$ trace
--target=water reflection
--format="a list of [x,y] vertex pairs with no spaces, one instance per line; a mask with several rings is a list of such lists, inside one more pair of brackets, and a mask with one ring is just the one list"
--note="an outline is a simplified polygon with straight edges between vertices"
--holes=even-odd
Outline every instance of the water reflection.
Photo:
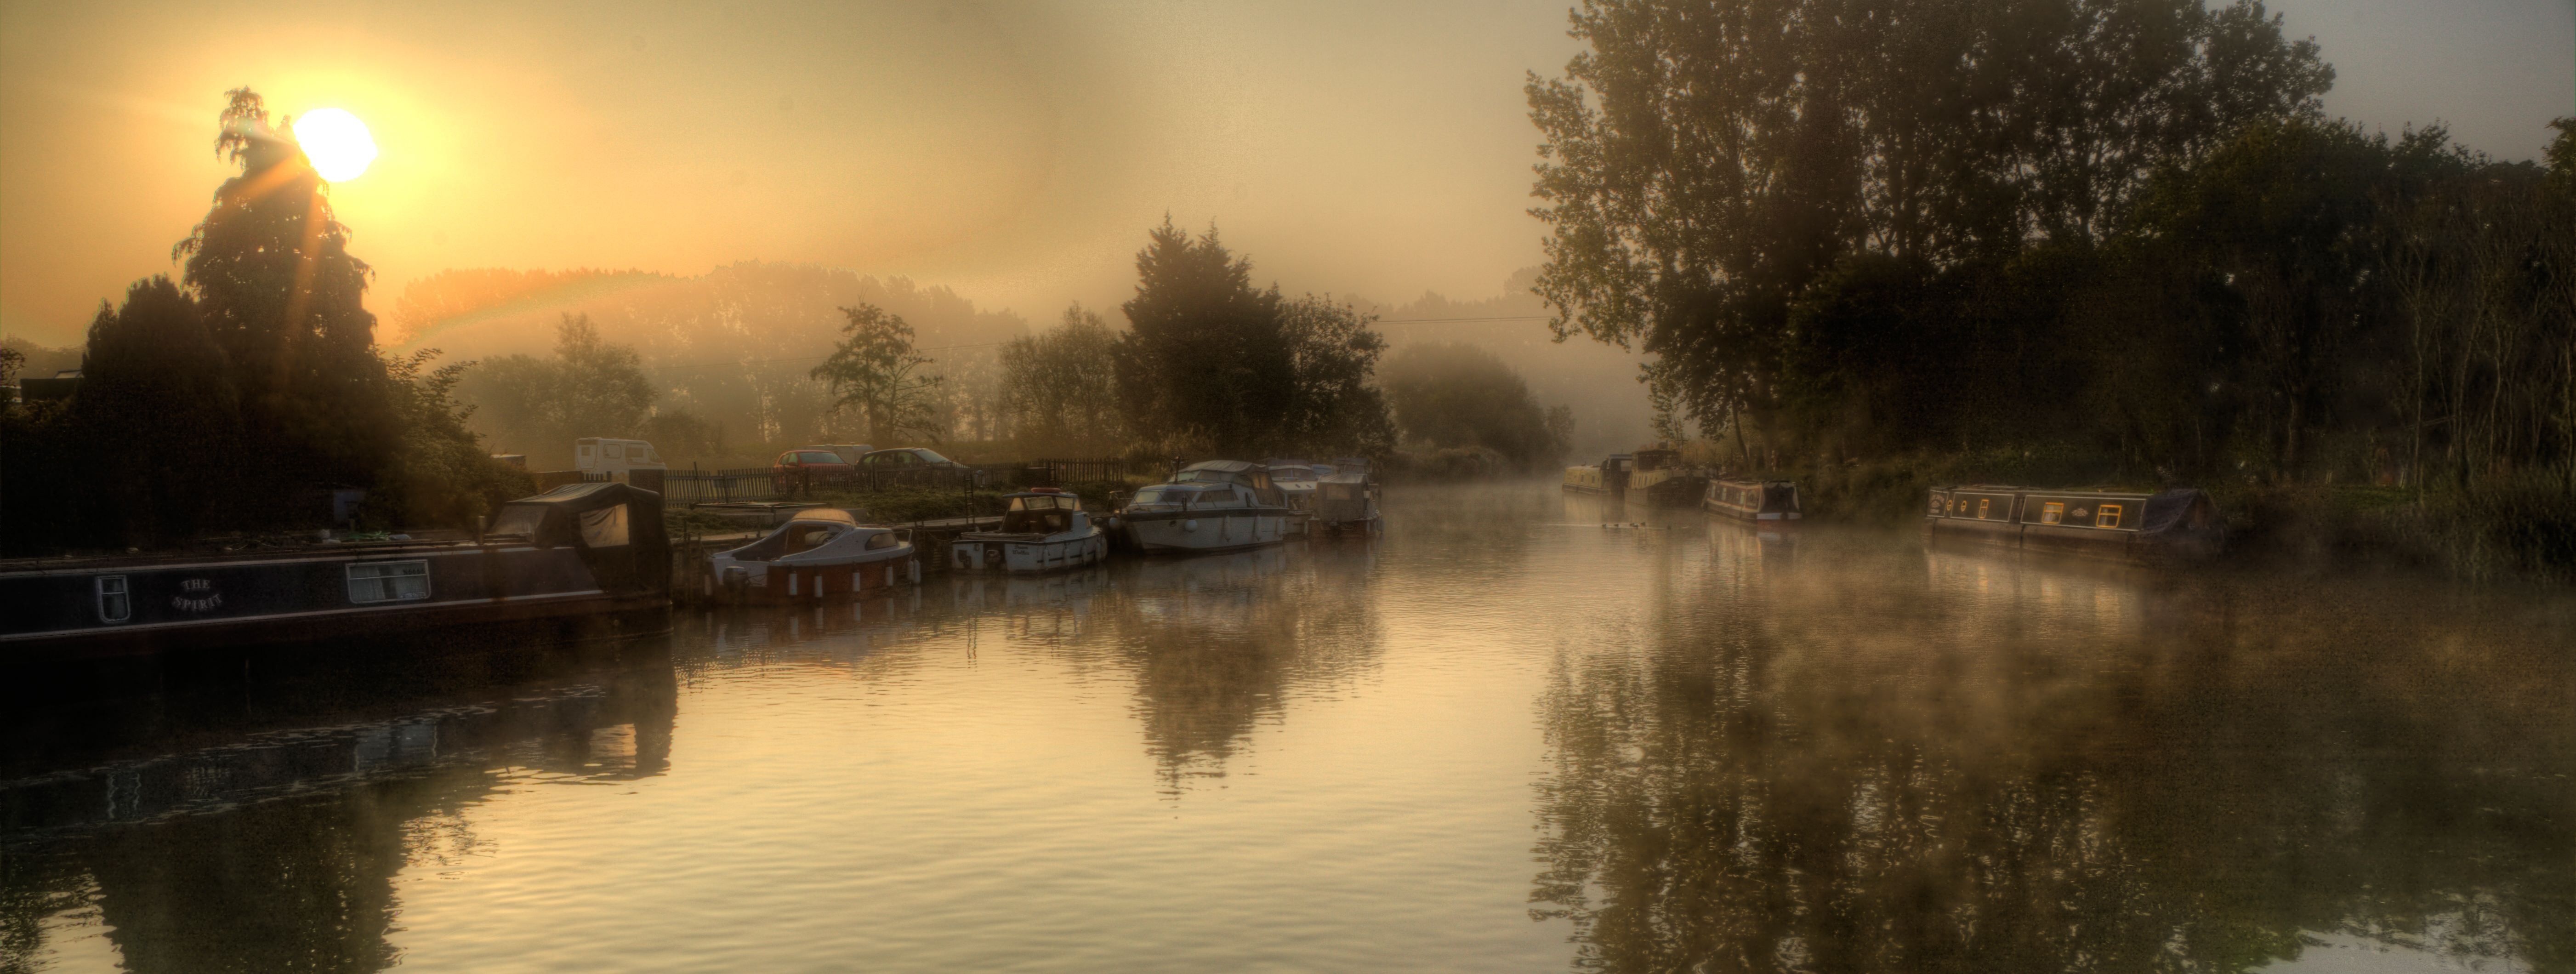
[[[1369,586],[1375,547],[1366,539],[1288,548],[1277,547],[1230,554],[1133,560],[1116,566],[1104,583],[1077,579],[1064,586],[1016,581],[999,600],[1009,639],[1081,666],[1125,670],[1135,682],[1134,713],[1171,794],[1192,778],[1221,778],[1246,737],[1263,721],[1283,719],[1286,700],[1295,690],[1328,693],[1374,663],[1382,638]],[[997,601],[988,582],[981,606]]]
[[2463,959],[2515,957],[2541,971],[2576,965],[2576,795],[2565,772],[2576,763],[2576,683],[2556,619],[2532,618],[2513,603],[2433,605],[2409,586],[2160,581],[1935,553],[1910,584],[1881,551],[1840,551],[1748,584],[1749,559],[1716,536],[1718,569],[1694,580],[1705,600],[1675,599],[1636,649],[1564,654],[1541,702],[1555,769],[1537,791],[1544,862],[1532,895],[1539,915],[1572,920],[1579,968],[1614,970],[2243,970],[2297,955],[2320,931],[2365,936]]
[[[34,772],[0,786],[0,962],[34,957],[48,925],[71,921],[99,929],[130,971],[373,971],[395,960],[386,938],[395,908],[393,876],[405,866],[470,853],[477,842],[455,811],[494,792],[509,777],[564,781],[622,781],[666,771],[677,698],[667,646],[658,641],[554,653],[464,654],[369,665],[303,664],[280,679],[192,685],[65,705],[81,716],[14,715],[39,726],[96,721],[102,713],[123,713],[196,746],[82,767],[77,749],[35,758],[19,748],[19,770]],[[12,742],[42,743],[37,736],[12,733]],[[25,766],[44,759],[60,765],[47,771]],[[109,740],[122,751],[139,742]]]

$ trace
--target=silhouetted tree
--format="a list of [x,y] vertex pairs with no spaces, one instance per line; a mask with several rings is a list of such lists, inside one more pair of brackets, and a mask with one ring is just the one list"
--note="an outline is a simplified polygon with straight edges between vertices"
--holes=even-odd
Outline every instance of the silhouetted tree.
[[1300,450],[1383,450],[1390,432],[1383,402],[1368,382],[1383,343],[1355,310],[1320,299],[1284,300],[1276,287],[1254,288],[1249,261],[1225,250],[1213,229],[1194,239],[1165,219],[1138,256],[1138,294],[1122,306],[1132,328],[1118,340],[1115,362],[1118,392],[1131,431],[1164,451],[1251,455]]
[[227,357],[215,342],[195,304],[167,278],[158,275],[131,285],[122,307],[112,312],[103,305],[89,331],[82,383],[68,422],[91,447],[83,468],[95,486],[88,500],[107,506],[93,513],[104,540],[121,533],[124,544],[146,547],[183,539],[227,516],[239,498],[239,452],[244,438],[239,403]]
[[258,484],[257,496],[286,499],[300,487],[330,484],[377,487],[394,465],[402,424],[382,363],[373,352],[373,317],[361,304],[370,268],[347,252],[348,229],[333,220],[326,187],[281,125],[272,126],[260,96],[246,88],[233,90],[221,117],[216,152],[243,166],[243,173],[223,183],[207,216],[173,251],[184,262],[184,281],[216,343],[226,353],[241,400],[247,477]]

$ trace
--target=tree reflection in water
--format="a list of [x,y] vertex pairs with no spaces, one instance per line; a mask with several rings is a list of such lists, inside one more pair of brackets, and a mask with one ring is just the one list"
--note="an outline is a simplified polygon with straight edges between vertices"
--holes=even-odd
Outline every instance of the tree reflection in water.
[[652,641],[578,651],[468,653],[314,669],[304,660],[279,679],[190,686],[81,704],[84,721],[117,716],[189,747],[153,753],[145,740],[93,738],[98,754],[13,755],[12,769],[29,775],[0,783],[0,970],[14,970],[41,949],[47,917],[89,910],[130,971],[374,971],[398,959],[387,939],[396,905],[395,874],[472,853],[479,843],[459,812],[505,784],[505,772],[579,781],[629,780],[662,774],[667,768],[678,693],[667,643]]
[[1168,794],[1178,794],[1187,779],[1221,777],[1244,740],[1262,721],[1280,719],[1289,693],[1328,693],[1376,663],[1382,639],[1369,590],[1373,549],[1367,540],[1318,541],[1293,557],[1278,547],[1230,554],[1134,559],[1111,566],[1102,583],[1053,599],[1043,580],[979,583],[977,600],[988,608],[1002,601],[1011,637],[1083,667],[1131,672],[1137,686],[1134,708],[1147,749],[1160,765]]
[[[1641,647],[1563,655],[1540,706],[1555,766],[1536,794],[1542,837],[1533,915],[1572,921],[1576,968],[1624,971],[1727,970],[1897,971],[2242,970],[2300,953],[2303,932],[2343,932],[2468,959],[2513,956],[2541,972],[2576,968],[2575,671],[2553,623],[2496,603],[2430,605],[2403,586],[2175,582],[2143,595],[2136,579],[1935,553],[1922,586],[1853,585],[1853,566],[1761,560],[1769,605],[1758,611],[1714,576],[1705,591],[1674,591]],[[1759,549],[1745,535],[1717,548],[1719,560]]]

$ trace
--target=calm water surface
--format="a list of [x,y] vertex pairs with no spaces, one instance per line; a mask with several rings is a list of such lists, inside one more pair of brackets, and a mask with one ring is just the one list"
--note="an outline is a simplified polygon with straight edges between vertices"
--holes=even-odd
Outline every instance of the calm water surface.
[[1133,561],[1043,582],[934,578],[917,593],[813,611],[682,613],[670,638],[574,653],[500,652],[358,668],[269,664],[161,696],[14,714],[0,797],[0,971],[1047,970],[2576,971],[2576,612],[2563,598],[2393,582],[2165,577],[1925,549],[1913,535],[1816,528],[1776,538],[1678,513],[1645,527],[1602,528],[1604,512],[1532,487],[1397,490],[1383,539],[1182,560]]

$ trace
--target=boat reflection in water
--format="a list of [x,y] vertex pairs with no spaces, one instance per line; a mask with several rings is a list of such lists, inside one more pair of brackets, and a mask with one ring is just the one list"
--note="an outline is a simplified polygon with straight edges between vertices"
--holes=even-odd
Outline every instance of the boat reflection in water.
[[[0,794],[0,921],[27,931],[93,925],[130,971],[374,970],[391,964],[395,874],[438,857],[472,855],[479,841],[455,810],[499,793],[543,785],[630,781],[667,771],[678,692],[665,636],[633,642],[546,653],[466,654],[321,669],[307,664],[285,678],[159,687],[153,693],[80,703],[63,712],[12,712],[10,741],[67,741],[64,750],[15,752]],[[52,732],[106,719],[148,726],[159,733],[142,739],[30,733],[32,723]],[[58,957],[69,970],[85,963]]]

